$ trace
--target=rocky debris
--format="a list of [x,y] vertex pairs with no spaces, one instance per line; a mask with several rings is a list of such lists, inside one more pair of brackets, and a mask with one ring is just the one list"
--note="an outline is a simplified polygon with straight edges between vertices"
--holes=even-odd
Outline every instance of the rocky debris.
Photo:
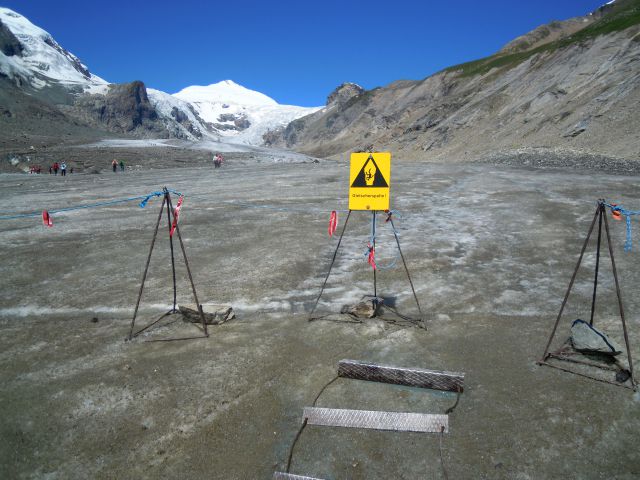
[[166,136],[167,132],[155,109],[149,100],[144,82],[135,81],[130,83],[109,85],[109,89],[105,95],[96,94],[92,95],[84,95],[77,98],[73,107],[66,109],[67,112],[90,124],[104,127],[109,131],[121,133],[142,133],[147,132]]
[[[224,323],[235,318],[235,313],[230,305],[211,303],[203,303],[201,307],[205,318],[205,322],[209,325],[215,325]],[[201,317],[196,304],[183,304],[178,307],[185,320],[194,323],[201,323]]]
[[337,87],[327,98],[327,106],[330,107],[335,105],[339,106],[343,106],[350,100],[355,97],[362,95],[365,91],[362,87],[354,83],[346,82]]
[[523,148],[512,150],[494,152],[474,160],[478,162],[510,167],[526,167],[550,169],[596,171],[617,175],[635,175],[640,174],[640,162],[607,155],[595,154],[583,151],[570,149],[545,147]]
[[575,137],[586,131],[589,124],[588,120],[582,120],[579,122],[570,129],[564,136],[565,138],[568,137]]
[[190,121],[188,116],[181,110],[174,106],[171,111],[171,116],[180,124],[190,133],[195,137],[199,139],[203,137],[201,130]]
[[280,144],[284,134],[285,127],[278,128],[269,130],[263,134],[262,138],[263,140],[263,144],[268,147],[274,146]]
[[245,130],[251,126],[251,123],[248,119],[246,115],[227,113],[218,115],[218,122],[226,122],[224,123],[214,123],[213,125],[216,129],[221,130],[228,130],[241,131]]
[[21,56],[23,51],[23,47],[19,40],[15,36],[4,23],[0,20],[0,50],[7,56],[15,56],[13,55]]
[[340,313],[344,314],[348,314],[355,317],[369,319],[374,318],[377,314],[384,301],[383,298],[371,296],[363,296],[360,302],[359,302],[354,305],[344,305],[341,309]]
[[622,350],[618,344],[607,336],[607,335],[583,320],[577,319],[572,323],[571,330],[571,341],[574,348],[579,351],[593,353],[605,353],[611,355],[618,355]]

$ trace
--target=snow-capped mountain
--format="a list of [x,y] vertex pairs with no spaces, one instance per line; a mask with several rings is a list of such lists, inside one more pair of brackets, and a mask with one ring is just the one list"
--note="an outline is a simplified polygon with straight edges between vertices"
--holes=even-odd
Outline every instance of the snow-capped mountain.
[[147,137],[161,135],[192,140],[225,138],[232,142],[262,146],[264,133],[286,125],[295,119],[314,112],[319,109],[282,105],[264,94],[248,89],[228,80],[207,86],[190,86],[173,95],[147,87],[141,82],[120,85],[112,84],[94,74],[74,55],[58,44],[50,34],[13,10],[0,6],[0,79],[7,78],[17,87],[29,94],[35,94],[42,100],[52,103],[66,114],[83,123],[115,132]]
[[29,86],[38,89],[57,83],[69,88],[91,93],[104,91],[108,82],[90,72],[87,68],[77,57],[60,46],[48,32],[36,26],[23,16],[7,8],[0,7],[0,36],[4,48],[0,48],[0,73],[17,82],[26,82]]
[[295,119],[313,113],[323,107],[302,107],[278,104],[275,100],[259,92],[248,89],[230,80],[226,80],[206,86],[190,86],[173,95],[176,98],[189,103],[208,126],[214,129],[223,137],[232,137],[234,142],[258,145],[263,143],[263,136],[268,130],[272,130],[285,126]]

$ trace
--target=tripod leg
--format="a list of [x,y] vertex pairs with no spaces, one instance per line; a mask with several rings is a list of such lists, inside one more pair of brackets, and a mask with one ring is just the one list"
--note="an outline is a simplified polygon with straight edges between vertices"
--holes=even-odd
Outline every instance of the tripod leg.
[[[206,321],[202,310],[201,305],[198,299],[194,282],[192,276],[183,241],[180,232],[179,225],[176,225],[176,232],[178,236],[180,246],[182,251],[186,269],[187,271],[195,301],[199,312],[203,329],[206,337],[209,337]],[[171,206],[171,202],[170,197],[168,200],[170,208]]]
[[588,244],[591,235],[597,218],[600,213],[600,202],[599,202],[581,251],[578,261],[572,276],[567,290],[561,305],[561,307],[543,355],[541,359],[538,363],[544,362],[547,358],[549,349],[556,332],[559,322],[565,307],[583,258],[584,253]]
[[[421,309],[410,274],[402,251],[400,245],[399,239],[396,231],[395,226],[391,217],[389,217],[389,221],[390,221],[396,242],[398,249],[400,253],[407,277],[410,284],[417,307],[419,312],[421,316],[423,315]],[[423,317],[423,325],[426,330],[426,322]]]
[[133,332],[135,321],[139,307],[148,270],[154,245],[156,240],[160,222],[166,201],[166,197],[163,197],[162,205],[161,206],[156,224],[150,248],[146,263],[137,301],[136,304],[133,317],[131,322],[130,331],[128,339],[131,340],[133,335]]
[[624,313],[616,266],[611,241],[607,217],[605,213],[604,218],[605,228],[609,252],[611,260],[616,289],[616,291],[621,319],[623,327],[624,337],[629,365],[631,384],[635,390],[636,386],[634,375],[632,359],[627,328]]
[[[175,261],[173,241],[171,236],[169,236],[171,259],[172,270],[173,278],[173,304],[172,313],[176,313],[177,287],[176,282],[176,278]],[[171,214],[172,216],[170,205],[170,195],[165,186],[165,195],[167,199],[167,211],[168,229],[170,232],[171,228],[172,221]]]
[[334,252],[332,260],[328,271],[324,281],[320,292],[316,300],[313,308],[310,314],[310,317],[314,313],[320,299],[325,288],[333,266],[335,262],[337,254],[343,238],[352,210],[349,210],[348,214],[344,223],[338,243]]
[[602,229],[602,219],[605,214],[604,209],[604,205],[600,204],[599,210],[600,208],[598,231],[596,259],[595,272],[593,293],[591,311],[590,321],[590,325],[593,326],[594,315],[595,309],[596,297],[598,282],[599,267],[601,247]]

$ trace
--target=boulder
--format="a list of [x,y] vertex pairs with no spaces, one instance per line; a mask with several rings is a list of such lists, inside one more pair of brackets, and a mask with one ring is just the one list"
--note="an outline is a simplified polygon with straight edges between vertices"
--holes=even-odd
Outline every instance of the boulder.
[[582,352],[595,352],[613,355],[618,355],[622,350],[618,344],[602,332],[581,319],[577,319],[572,323],[571,332],[571,341],[575,349]]
[[360,302],[354,305],[344,305],[341,309],[341,314],[348,314],[358,318],[364,318],[369,319],[376,316],[380,307],[383,303],[383,299],[379,297],[369,296],[363,296]]
[[[235,318],[235,313],[230,305],[210,303],[201,304],[206,324],[211,325],[221,324],[226,322]],[[179,305],[179,310],[182,314],[185,321],[196,323],[201,323],[201,319],[196,303],[190,304]]]

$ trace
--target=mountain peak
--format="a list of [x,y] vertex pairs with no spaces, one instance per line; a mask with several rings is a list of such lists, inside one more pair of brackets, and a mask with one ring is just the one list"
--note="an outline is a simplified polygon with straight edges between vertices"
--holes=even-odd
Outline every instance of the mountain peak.
[[268,96],[256,91],[248,89],[238,84],[231,80],[225,80],[205,86],[196,85],[187,87],[173,95],[182,100],[190,102],[210,102],[243,105],[277,105],[277,102]]

